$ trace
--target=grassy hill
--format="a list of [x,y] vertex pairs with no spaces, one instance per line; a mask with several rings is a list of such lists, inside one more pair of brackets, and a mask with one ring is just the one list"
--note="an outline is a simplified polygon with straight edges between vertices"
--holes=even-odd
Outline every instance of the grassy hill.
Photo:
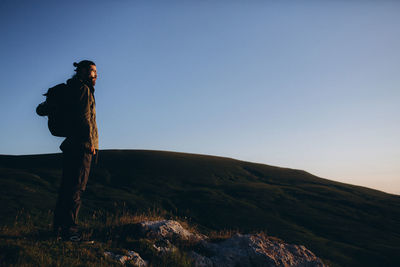
[[[111,212],[121,208],[135,212],[142,212],[148,210],[158,210],[166,215],[184,218],[204,232],[223,230],[237,230],[241,232],[249,232],[264,231],[268,234],[282,239],[289,243],[303,244],[330,265],[345,266],[394,266],[400,263],[400,196],[366,188],[322,179],[304,171],[247,162],[227,158],[193,154],[158,151],[134,150],[101,150],[98,164],[92,171],[84,197],[81,218],[87,217],[99,210]],[[33,216],[47,213],[49,218],[54,206],[61,174],[61,154],[47,154],[45,155],[14,156],[0,155],[0,226],[14,224],[16,215],[23,209]],[[7,243],[3,235],[1,247]]]

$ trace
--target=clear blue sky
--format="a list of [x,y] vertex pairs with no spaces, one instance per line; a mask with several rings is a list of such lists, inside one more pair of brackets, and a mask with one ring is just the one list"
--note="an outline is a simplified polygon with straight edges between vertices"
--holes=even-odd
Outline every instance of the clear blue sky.
[[57,152],[62,139],[51,136],[46,127],[46,119],[35,115],[35,106],[45,99],[41,95],[50,87],[67,79],[73,74],[73,62],[88,58],[96,62],[99,76],[96,87],[97,113],[101,149],[154,149],[216,155],[304,170],[325,178],[375,188],[400,195],[400,1],[152,1],[4,1],[0,1],[0,81],[0,109],[1,115],[0,154],[35,154]]

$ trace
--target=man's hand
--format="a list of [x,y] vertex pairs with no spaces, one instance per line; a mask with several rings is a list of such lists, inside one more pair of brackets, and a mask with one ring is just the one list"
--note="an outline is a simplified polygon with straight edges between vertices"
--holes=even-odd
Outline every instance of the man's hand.
[[91,154],[95,155],[96,154],[96,150],[94,146],[92,145],[90,149],[91,150]]

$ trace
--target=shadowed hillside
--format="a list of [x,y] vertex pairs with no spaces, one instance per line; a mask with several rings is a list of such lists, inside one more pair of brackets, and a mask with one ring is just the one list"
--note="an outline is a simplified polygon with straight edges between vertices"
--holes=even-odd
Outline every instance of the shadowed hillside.
[[[400,197],[375,190],[331,181],[314,176],[304,171],[252,163],[226,158],[192,154],[157,151],[133,150],[109,150],[100,152],[99,163],[92,172],[84,199],[82,217],[99,208],[111,211],[121,206],[132,211],[143,211],[156,208],[179,217],[184,217],[204,231],[221,230],[238,230],[242,232],[265,231],[270,235],[279,237],[289,243],[303,244],[329,264],[345,266],[394,266],[400,262]],[[1,225],[12,223],[17,213],[22,208],[34,213],[53,209],[61,174],[61,154],[56,154],[43,155],[17,156],[0,156],[0,177]]]

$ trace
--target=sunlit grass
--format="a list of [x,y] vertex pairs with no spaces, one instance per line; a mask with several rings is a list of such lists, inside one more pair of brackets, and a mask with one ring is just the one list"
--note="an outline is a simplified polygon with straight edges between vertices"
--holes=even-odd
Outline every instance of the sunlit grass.
[[52,212],[43,212],[34,216],[27,211],[20,210],[13,223],[0,227],[0,261],[2,266],[121,266],[118,262],[104,256],[105,250],[120,254],[126,254],[129,249],[137,252],[153,266],[190,266],[190,259],[186,256],[185,247],[179,247],[177,251],[163,255],[158,254],[153,247],[153,240],[143,237],[137,230],[136,223],[148,220],[158,220],[165,219],[159,215],[164,212],[153,210],[140,213],[134,213],[119,210],[114,213],[107,212],[99,210],[94,212],[89,216],[85,216],[81,223],[83,236],[95,240],[94,244],[76,243],[58,240],[53,234],[51,230]]

